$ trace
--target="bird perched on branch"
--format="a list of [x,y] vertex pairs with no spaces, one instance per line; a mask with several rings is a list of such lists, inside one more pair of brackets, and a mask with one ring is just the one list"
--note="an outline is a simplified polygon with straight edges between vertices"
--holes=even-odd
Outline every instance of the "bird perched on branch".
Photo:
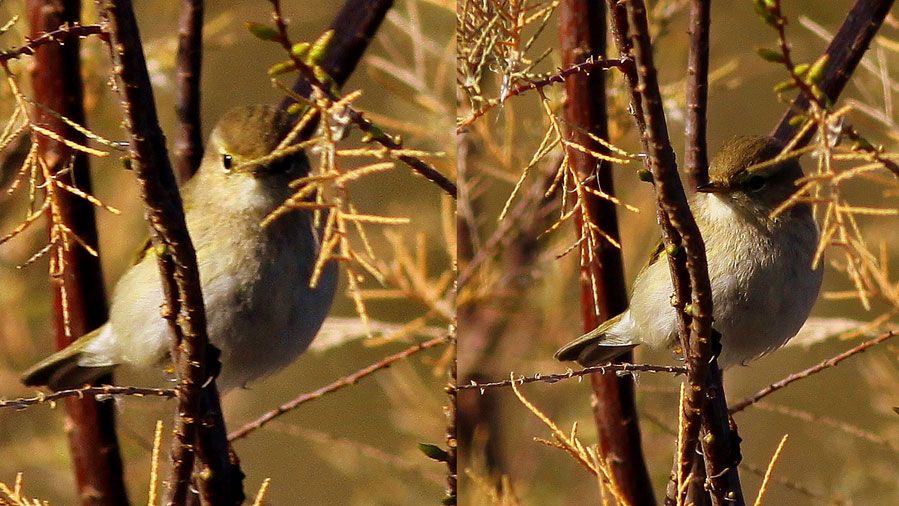
[[[272,160],[257,161],[273,152],[291,128],[290,116],[271,106],[251,106],[234,109],[222,117],[212,132],[198,173],[181,188],[187,226],[196,251],[211,343],[221,350],[222,369],[217,383],[223,390],[244,386],[250,381],[276,371],[293,361],[313,340],[331,306],[337,282],[337,265],[328,261],[314,289],[309,287],[320,245],[311,211],[297,210],[284,215],[263,227],[261,221],[294,193],[288,183],[309,173],[309,163],[302,151]],[[168,356],[171,337],[168,322],[160,316],[163,294],[156,257],[151,247],[119,280],[112,299],[109,321],[31,368],[22,378],[25,385],[45,385],[55,390],[78,387],[91,382],[122,364],[140,367],[158,366]]]
[[[822,266],[812,266],[819,236],[810,204],[798,202],[778,213],[774,213],[796,190],[796,182],[804,173],[795,157],[777,160],[784,146],[772,137],[738,137],[725,144],[710,166],[708,183],[699,186],[689,204],[705,243],[713,303],[713,328],[722,336],[719,363],[722,367],[747,362],[780,347],[796,334],[807,318],[818,295],[822,279]],[[676,312],[670,301],[673,291],[668,263],[663,257],[665,250],[660,244],[647,266],[639,273],[635,281],[629,309],[558,350],[555,358],[565,361],[574,360],[585,366],[604,364],[643,342],[657,348],[674,346],[678,341]]]

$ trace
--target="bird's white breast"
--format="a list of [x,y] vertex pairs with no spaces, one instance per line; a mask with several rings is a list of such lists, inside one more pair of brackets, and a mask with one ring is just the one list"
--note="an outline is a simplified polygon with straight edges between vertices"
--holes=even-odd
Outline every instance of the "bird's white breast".
[[[698,194],[692,204],[697,223],[705,240],[713,299],[713,327],[722,334],[722,353],[718,360],[724,367],[738,363],[744,363],[782,345],[796,333],[807,318],[820,288],[822,269],[811,270],[811,264],[818,236],[816,226],[810,214],[784,215],[781,219],[794,221],[766,229],[735,215],[736,211],[718,195]],[[635,282],[631,311],[639,339],[655,346],[672,345],[677,335],[676,314],[670,302],[672,291],[667,261],[663,257],[644,271]]]

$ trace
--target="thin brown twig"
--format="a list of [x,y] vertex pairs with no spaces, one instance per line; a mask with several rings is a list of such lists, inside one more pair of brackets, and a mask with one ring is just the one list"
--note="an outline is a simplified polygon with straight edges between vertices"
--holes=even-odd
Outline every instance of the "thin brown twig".
[[688,368],[681,366],[672,366],[649,364],[614,363],[604,365],[587,367],[576,371],[570,369],[563,373],[543,374],[539,373],[529,376],[523,376],[513,379],[489,382],[472,382],[455,386],[456,390],[485,390],[491,388],[511,387],[513,383],[518,385],[539,382],[552,383],[593,374],[616,374],[616,375],[637,373],[641,372],[656,373],[685,374]]
[[889,331],[871,340],[864,342],[848,350],[804,370],[791,374],[783,379],[769,385],[759,391],[755,394],[740,401],[732,404],[729,410],[731,414],[739,412],[771,394],[795,382],[813,375],[819,372],[837,365],[844,360],[852,356],[865,351],[870,348],[897,335],[895,331]]
[[710,0],[691,0],[689,28],[690,47],[688,57],[686,96],[686,119],[685,124],[686,144],[684,170],[688,177],[688,186],[694,188],[699,184],[707,182],[708,176],[707,119],[709,58]]
[[127,386],[99,385],[101,386],[91,386],[75,389],[60,390],[49,394],[41,393],[32,397],[23,397],[12,399],[0,399],[0,408],[9,408],[20,410],[35,405],[47,403],[53,404],[56,400],[67,398],[80,398],[114,396],[157,397],[169,399],[177,397],[177,389],[150,388]]
[[5,50],[0,52],[0,61],[6,61],[23,57],[33,55],[39,47],[50,44],[59,44],[70,37],[81,38],[93,35],[99,35],[104,39],[108,37],[108,33],[105,30],[105,26],[100,24],[83,25],[75,23],[67,23],[54,30],[36,35],[29,40],[27,44],[17,47]]
[[482,107],[472,112],[465,118],[459,121],[456,128],[456,133],[461,133],[478,119],[492,109],[503,104],[510,99],[531,90],[537,90],[555,84],[564,84],[572,75],[580,73],[589,74],[596,70],[608,70],[614,68],[622,69],[633,65],[633,61],[625,57],[617,59],[604,59],[590,54],[585,61],[558,70],[554,73],[534,77],[524,84],[519,85],[511,89],[498,99],[491,99]]
[[232,441],[243,438],[278,417],[308,402],[312,401],[330,393],[355,384],[362,379],[380,370],[388,368],[393,364],[425,350],[450,342],[450,338],[446,336],[441,336],[411,346],[399,352],[385,357],[351,374],[342,377],[325,386],[310,392],[302,394],[253,420],[245,424],[228,435],[228,440]]
[[178,121],[172,152],[174,170],[180,182],[185,182],[198,170],[203,154],[200,108],[201,102],[200,84],[202,60],[202,33],[204,14],[204,0],[182,0],[179,28],[176,72],[176,114]]
[[[278,40],[290,57],[293,64],[303,77],[316,92],[329,101],[335,103],[340,101],[340,97],[332,91],[331,87],[320,79],[312,67],[294,54],[279,0],[272,0],[274,21],[279,34]],[[347,104],[345,112],[350,121],[372,140],[390,150],[401,150],[403,146],[401,141],[377,128],[374,124],[359,111]],[[405,155],[398,155],[397,159],[403,162],[419,174],[435,184],[454,199],[457,197],[457,188],[455,184],[431,165],[416,157]]]
[[[127,127],[130,134],[130,154],[154,236],[154,242],[165,246],[159,249],[158,260],[165,299],[164,314],[174,337],[171,348],[179,380],[179,398],[172,449],[172,473],[169,485],[168,504],[179,505],[187,501],[196,451],[200,450],[200,465],[206,467],[202,473],[200,491],[209,499],[214,498],[216,504],[235,504],[243,501],[242,474],[238,464],[225,457],[216,459],[207,450],[208,439],[197,438],[200,421],[204,421],[204,433],[216,435],[218,449],[227,448],[226,432],[220,410],[214,376],[218,369],[217,356],[206,351],[213,350],[208,339],[204,306],[195,251],[187,230],[183,208],[157,116],[153,94],[134,11],[130,0],[108,0],[103,2],[101,12],[110,22],[116,73],[120,86]],[[206,415],[214,417],[206,423]],[[223,467],[216,467],[220,463],[228,463]]]
[[456,386],[458,382],[456,353],[453,352],[448,373],[448,383],[445,389],[447,396],[447,404],[444,409],[446,418],[445,440],[446,444],[446,489],[443,504],[456,504],[458,497],[458,479],[457,464],[458,460],[457,415],[457,390]]

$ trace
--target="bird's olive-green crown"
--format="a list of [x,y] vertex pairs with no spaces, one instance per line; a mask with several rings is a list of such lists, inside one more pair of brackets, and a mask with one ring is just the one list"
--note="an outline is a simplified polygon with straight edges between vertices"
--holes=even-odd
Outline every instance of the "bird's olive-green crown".
[[259,158],[272,152],[289,131],[291,123],[287,114],[272,106],[264,105],[253,105],[236,108],[231,110],[221,117],[214,130],[212,136],[218,143],[221,149],[234,156],[249,159]]
[[771,137],[763,136],[745,136],[732,139],[723,145],[709,167],[709,185],[711,189],[718,189],[726,191],[740,191],[757,192],[769,186],[789,184],[791,186],[803,173],[797,159],[793,157],[774,163],[767,163],[779,156],[785,146],[781,142]]

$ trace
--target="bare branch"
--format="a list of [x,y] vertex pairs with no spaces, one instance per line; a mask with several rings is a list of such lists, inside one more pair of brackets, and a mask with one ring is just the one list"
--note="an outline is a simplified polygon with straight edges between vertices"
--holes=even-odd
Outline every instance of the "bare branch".
[[[187,497],[194,460],[194,449],[200,447],[202,466],[210,466],[221,461],[202,454],[205,444],[198,436],[198,427],[205,414],[200,411],[203,406],[214,416],[208,428],[216,433],[222,442],[218,447],[227,447],[226,434],[220,410],[216,409],[218,398],[214,380],[218,367],[216,355],[207,356],[209,345],[206,327],[206,318],[195,253],[186,226],[183,208],[156,113],[155,104],[137,25],[130,0],[108,0],[102,4],[104,14],[109,18],[112,28],[113,45],[117,59],[116,72],[121,85],[126,122],[131,136],[130,151],[155,243],[160,245],[158,259],[165,297],[164,313],[173,332],[172,352],[179,378],[179,403],[172,452],[173,467],[168,500],[169,504],[183,504]],[[238,464],[201,472],[201,490],[218,497],[217,503],[239,503],[243,500],[242,477]]]
[[185,182],[198,170],[203,154],[200,111],[201,100],[200,85],[202,58],[202,33],[204,13],[204,0],[182,0],[181,15],[179,22],[176,86],[176,109],[178,124],[173,146],[173,166],[179,182]]
[[41,394],[31,397],[26,397],[11,399],[0,399],[0,408],[9,408],[20,410],[35,405],[49,403],[53,408],[55,401],[60,399],[73,398],[83,399],[92,397],[121,396],[150,397],[159,397],[169,399],[177,397],[177,389],[164,389],[123,386],[101,385],[99,386],[90,386],[77,389],[62,390],[48,394]]
[[896,332],[890,331],[878,337],[862,343],[857,346],[817,364],[800,372],[794,373],[779,381],[767,386],[755,394],[738,402],[732,404],[729,410],[731,414],[741,411],[762,399],[796,381],[806,378],[823,370],[837,365],[844,360],[856,354],[863,352],[872,347],[895,336]]
[[706,115],[708,100],[708,82],[709,62],[710,0],[691,0],[689,26],[690,46],[688,58],[686,97],[686,122],[685,126],[686,144],[684,170],[688,178],[688,185],[691,190],[699,184],[707,182],[708,176],[707,120]]
[[553,384],[563,380],[582,377],[593,374],[599,374],[603,375],[612,374],[618,376],[631,375],[638,372],[681,374],[687,373],[687,368],[682,366],[670,366],[650,364],[612,363],[604,365],[587,367],[576,371],[570,369],[563,373],[543,374],[539,373],[529,376],[522,376],[509,380],[489,382],[472,382],[456,386],[455,390],[485,390],[491,388],[511,387],[513,383],[517,385],[540,382]]
[[[633,49],[646,128],[645,139],[656,193],[665,246],[672,254],[668,255],[675,295],[680,337],[687,361],[689,385],[684,411],[684,439],[679,459],[681,476],[688,474],[699,432],[700,416],[705,420],[727,416],[723,390],[718,385],[707,394],[709,384],[719,378],[713,352],[711,321],[712,313],[711,291],[704,242],[690,210],[677,171],[674,153],[670,143],[651,45],[645,5],[642,0],[630,0],[627,4],[627,13]],[[703,447],[707,464],[716,472],[711,472],[713,503],[722,504],[726,501],[742,505],[743,501],[735,464],[732,460],[732,442],[729,434],[720,432],[721,425],[704,424],[712,431]],[[689,317],[685,310],[689,299]],[[685,255],[678,252],[682,244]]]
[[51,31],[36,34],[30,39],[28,43],[22,46],[2,51],[0,51],[0,62],[3,62],[27,56],[33,55],[39,47],[50,44],[57,45],[65,41],[69,38],[73,38],[77,39],[93,35],[99,35],[105,40],[108,36],[103,25],[98,24],[84,25],[70,22],[62,24],[59,28]]
[[[656,504],[643,452],[632,376],[593,374],[590,378],[594,398],[593,413],[599,436],[600,453],[613,475],[611,479],[629,504]],[[627,299],[620,248],[614,245],[620,241],[616,205],[610,200],[588,192],[582,192],[580,210],[575,218],[580,239],[590,236],[583,225],[595,226],[607,240],[580,242],[580,302],[584,331],[593,330],[602,322],[627,309]],[[609,150],[590,136],[609,139],[604,72],[568,74],[566,81],[565,119],[573,126],[567,133],[568,140],[593,152],[608,154]],[[560,34],[563,65],[569,67],[594,58],[602,58],[606,52],[606,9],[602,3],[585,0],[563,0],[560,7]],[[584,185],[608,195],[614,196],[611,162],[596,159],[586,152],[573,149],[566,143],[566,155],[573,170]],[[632,360],[632,354],[628,353],[615,360],[625,362]],[[622,54],[621,62],[630,61]]]
[[425,350],[450,342],[450,337],[442,336],[413,345],[399,352],[385,357],[349,375],[339,378],[333,382],[312,392],[305,393],[291,400],[264,414],[255,420],[245,424],[228,435],[228,440],[233,441],[245,437],[256,430],[262,427],[274,419],[308,402],[319,398],[330,393],[355,384],[362,379],[380,370],[388,368],[394,363],[402,360]]
[[[30,0],[27,5],[33,39],[27,47],[33,48],[32,84],[35,102],[41,105],[33,112],[35,124],[60,135],[61,141],[44,135],[36,136],[38,164],[56,181],[78,191],[85,195],[92,194],[87,153],[72,148],[65,140],[80,145],[86,145],[86,136],[65,122],[62,117],[80,125],[85,125],[80,57],[80,36],[98,32],[98,25],[80,26],[80,3]],[[64,240],[51,240],[50,267],[56,348],[63,349],[80,336],[102,325],[107,317],[107,305],[99,257],[91,252],[99,250],[94,205],[70,191],[58,191],[51,183],[47,188],[49,236],[55,237],[55,228],[64,227],[83,247]],[[115,426],[115,407],[110,403],[99,403],[93,398],[79,399],[67,398],[65,403],[67,418],[67,434],[75,472],[80,504],[126,504],[128,500],[123,468]],[[111,384],[113,376],[107,375],[99,381]]]

